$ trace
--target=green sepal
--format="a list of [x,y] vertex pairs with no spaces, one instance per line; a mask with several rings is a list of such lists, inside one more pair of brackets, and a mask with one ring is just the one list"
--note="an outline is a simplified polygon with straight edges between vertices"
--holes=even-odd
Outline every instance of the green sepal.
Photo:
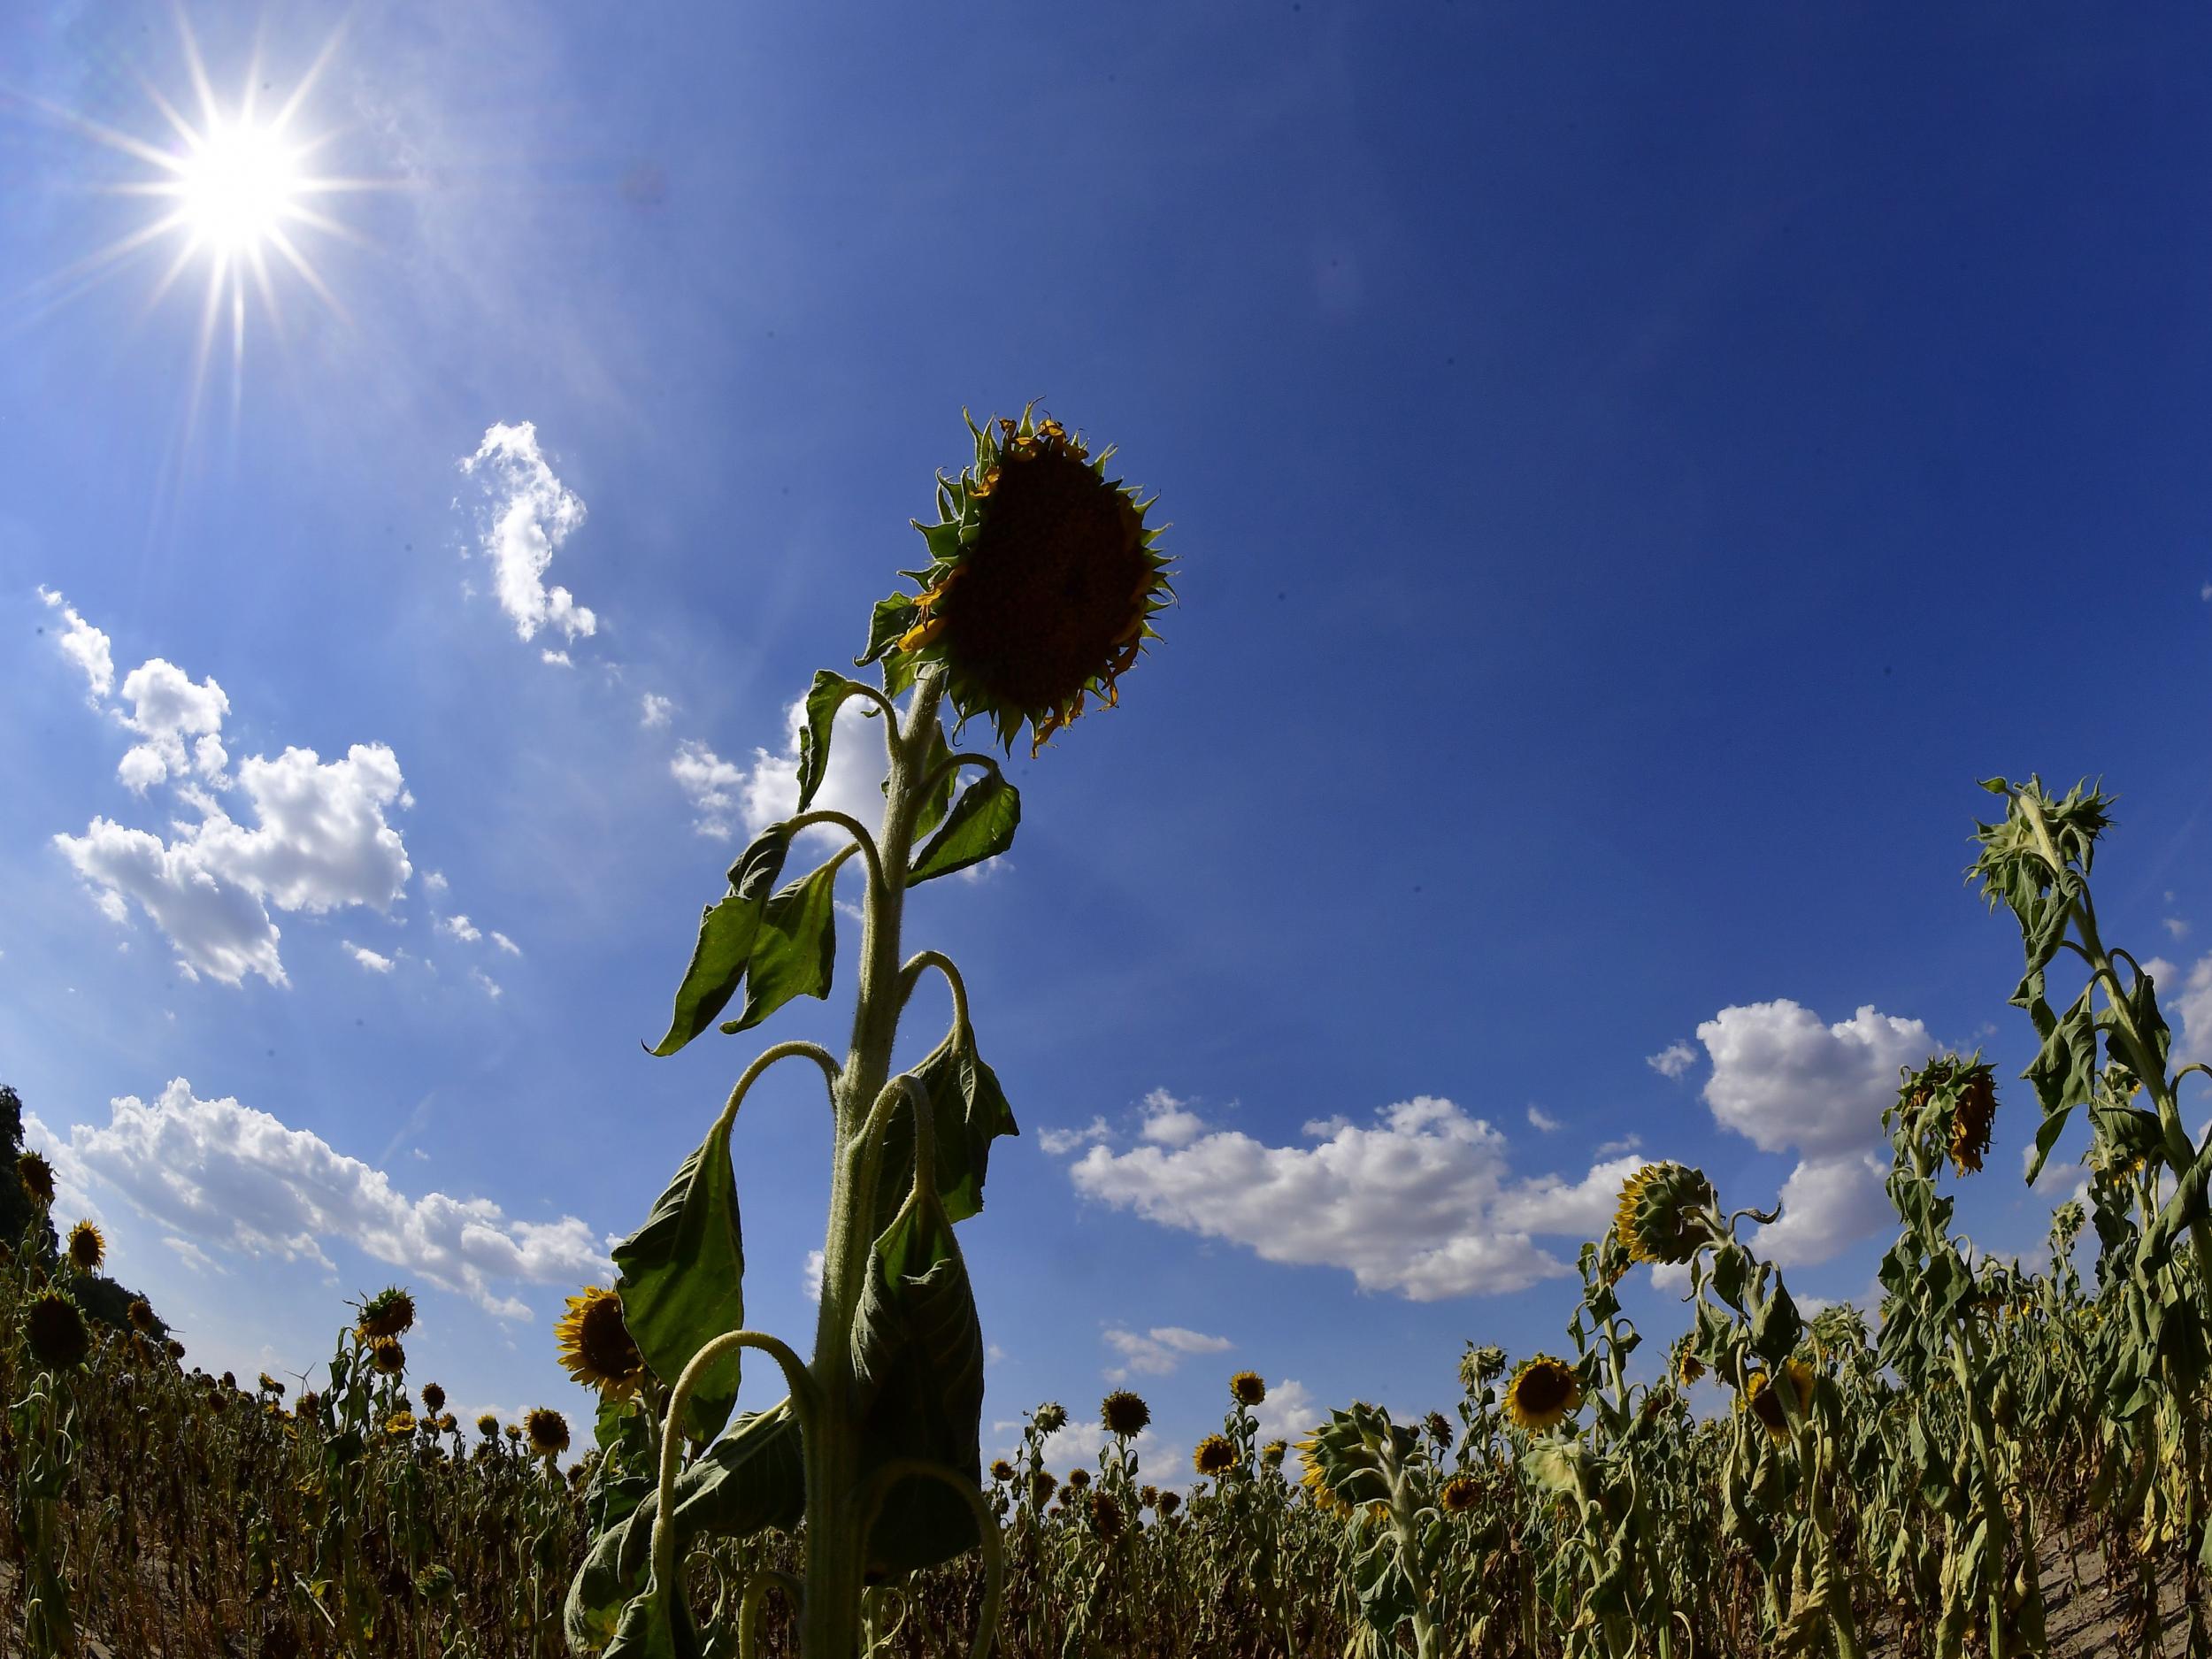
[[703,912],[691,962],[677,993],[668,1033],[649,1051],[660,1057],[674,1054],[708,1027],[731,999],[745,972],[771,892],[787,855],[791,833],[786,826],[772,826],[749,845],[729,872],[732,893]]
[[966,868],[1004,852],[1012,844],[1020,818],[1019,793],[996,767],[964,790],[938,829],[916,856],[909,874],[909,886]]
[[[686,1159],[641,1226],[612,1249],[626,1324],[649,1368],[672,1389],[695,1355],[715,1338],[743,1327],[742,1250],[738,1203],[729,1148],[731,1119],[719,1117],[704,1141]],[[687,1432],[695,1440],[710,1439],[726,1424],[738,1393],[741,1354],[735,1349],[717,1361],[694,1389]]]
[[818,671],[804,703],[804,720],[801,729],[798,769],[799,793],[797,812],[807,811],[826,775],[835,716],[845,700],[867,689],[859,683],[829,670]]
[[745,979],[747,1000],[741,1018],[722,1023],[720,1030],[732,1033],[752,1027],[794,997],[803,995],[826,999],[832,985],[835,940],[834,884],[841,859],[826,863],[804,878],[781,889],[768,902],[751,950]]
[[895,594],[875,604],[872,610],[866,652],[853,660],[856,667],[873,664],[894,649],[898,640],[914,626],[918,605],[913,595]]

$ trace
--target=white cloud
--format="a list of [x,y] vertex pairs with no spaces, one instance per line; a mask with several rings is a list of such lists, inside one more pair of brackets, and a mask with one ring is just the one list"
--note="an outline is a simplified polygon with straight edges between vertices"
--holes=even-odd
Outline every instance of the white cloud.
[[1881,1187],[1889,1162],[1872,1149],[1884,1144],[1880,1113],[1895,1096],[1902,1067],[1923,1063],[1935,1046],[1923,1023],[1879,1014],[1868,1004],[1848,1019],[1826,1025],[1798,1002],[1786,1000],[1726,1008],[1697,1029],[1715,1068],[1702,1093],[1717,1122],[1770,1152],[1796,1152],[1800,1160],[1781,1189],[1782,1218],[1758,1233],[1761,1252],[1783,1265],[1818,1263],[1878,1230],[1891,1214]]
[[480,987],[490,1000],[497,1000],[503,995],[503,987],[480,968],[471,970],[471,979]]
[[820,1302],[826,1265],[826,1252],[818,1248],[808,1250],[803,1266],[803,1286],[809,1301],[818,1305]]
[[406,1275],[464,1295],[502,1318],[529,1319],[528,1307],[494,1286],[511,1282],[565,1286],[607,1279],[611,1269],[585,1223],[571,1216],[543,1224],[510,1218],[488,1199],[457,1199],[435,1192],[411,1198],[396,1190],[385,1172],[336,1151],[318,1136],[229,1098],[202,1100],[179,1078],[150,1103],[130,1095],[113,1100],[105,1126],[74,1125],[65,1145],[84,1168],[120,1193],[151,1220],[195,1248],[315,1262],[335,1271],[325,1247],[342,1242]]
[[365,969],[380,974],[389,973],[395,966],[394,959],[381,955],[372,949],[348,941],[342,941],[342,948]]
[[664,726],[669,723],[674,704],[670,697],[647,692],[641,698],[641,726],[648,730]]
[[[121,684],[121,697],[132,704],[131,711],[119,717],[124,726],[143,740],[127,753],[118,766],[119,777],[136,794],[173,775],[181,778],[196,767],[209,780],[227,787],[221,770],[228,759],[218,735],[230,707],[227,696],[211,675],[196,685],[182,669],[157,657],[132,670]],[[196,739],[188,754],[185,740]]]
[[1677,1040],[1655,1055],[1647,1056],[1647,1064],[1668,1079],[1680,1079],[1696,1061],[1697,1052],[1688,1042]]
[[1531,1240],[1532,1233],[1584,1233],[1602,1219],[1632,1160],[1597,1168],[1578,1184],[1548,1175],[1530,1182],[1512,1176],[1502,1133],[1445,1099],[1423,1096],[1384,1109],[1369,1127],[1329,1119],[1308,1125],[1316,1147],[1270,1146],[1239,1132],[1214,1131],[1176,1148],[1148,1144],[1121,1154],[1097,1145],[1070,1167],[1072,1182],[1084,1194],[1161,1224],[1245,1245],[1271,1263],[1343,1267],[1367,1290],[1394,1290],[1415,1301],[1510,1292],[1567,1269]]
[[242,826],[203,792],[188,791],[185,799],[204,814],[198,825],[178,824],[173,841],[96,817],[82,836],[56,835],[54,841],[114,920],[125,919],[124,897],[134,898],[169,938],[185,971],[235,984],[250,972],[279,985],[286,982],[269,909],[318,913],[356,904],[383,910],[400,895],[411,870],[401,836],[385,819],[388,808],[409,803],[397,761],[388,747],[355,744],[344,759],[324,764],[311,749],[288,749],[274,761],[254,756],[241,764],[238,780],[257,823]]
[[[2032,1190],[2042,1197],[2057,1199],[2070,1195],[2087,1199],[2087,1170],[2079,1159],[2068,1159],[2054,1156],[2047,1161],[2041,1172],[2031,1184]],[[2024,1180],[2034,1160],[2035,1148],[2032,1141],[2022,1148]]]
[[1294,1444],[1308,1435],[1326,1416],[1326,1412],[1316,1404],[1308,1387],[1294,1379],[1268,1384],[1266,1399],[1254,1411],[1261,1443],[1277,1438]]
[[1544,1110],[1539,1104],[1532,1103],[1526,1108],[1526,1118],[1531,1125],[1542,1133],[1550,1133],[1557,1132],[1563,1125],[1561,1121]]
[[1156,1088],[1148,1093],[1141,1103],[1143,1119],[1140,1136],[1148,1141],[1173,1148],[1185,1147],[1206,1131],[1207,1125],[1179,1100],[1164,1088]]
[[36,590],[47,607],[59,611],[65,626],[56,641],[60,651],[86,674],[88,681],[88,699],[96,709],[112,688],[114,677],[110,635],[89,624],[65,602],[62,594],[42,586]]
[[[797,810],[799,735],[806,721],[803,698],[786,709],[786,749],[779,756],[757,747],[749,767],[722,759],[702,741],[688,739],[680,743],[670,768],[697,815],[694,827],[703,835],[726,840],[739,827],[750,838],[769,825],[794,816]],[[875,705],[856,696],[841,706],[833,729],[830,757],[811,809],[841,811],[872,827],[880,819],[885,759],[880,717],[867,713]],[[818,833],[827,837],[836,833],[826,828]]]
[[2185,973],[2175,964],[2154,956],[2143,964],[2144,971],[2153,978],[2162,1012],[2177,1033],[2173,1047],[2178,1061],[2212,1064],[2212,955],[2206,955]]
[[465,913],[441,919],[437,926],[439,929],[461,942],[474,942],[481,937],[480,932]]
[[1140,1333],[1116,1325],[1103,1331],[1103,1340],[1121,1356],[1121,1363],[1102,1371],[1106,1380],[1118,1383],[1136,1375],[1165,1377],[1173,1373],[1188,1356],[1227,1352],[1233,1345],[1229,1340],[1177,1326],[1159,1326]]
[[1094,1116],[1089,1125],[1075,1129],[1048,1127],[1038,1131],[1038,1142],[1043,1151],[1051,1156],[1063,1156],[1086,1144],[1102,1141],[1109,1138],[1110,1132],[1102,1116]]
[[541,652],[541,661],[548,666],[573,667],[572,658],[567,651],[544,649]]
[[2186,937],[2190,930],[2190,924],[2185,919],[2175,918],[2163,918],[2162,925],[2169,933],[2170,937],[2177,941]]
[[495,946],[503,953],[517,956],[523,955],[519,946],[503,933],[494,930],[488,934]]
[[2202,601],[2212,603],[2212,582],[2206,582],[2200,589],[2200,596]]
[[431,871],[424,874],[421,884],[426,893],[434,895],[443,894],[449,886],[448,879],[442,872]]
[[464,474],[481,474],[488,502],[480,526],[480,548],[493,565],[496,596],[523,641],[531,640],[541,628],[558,628],[570,641],[595,634],[597,618],[561,586],[548,587],[542,580],[555,553],[586,518],[585,503],[556,476],[540,450],[534,422],[495,424],[488,428],[476,453],[458,463]]

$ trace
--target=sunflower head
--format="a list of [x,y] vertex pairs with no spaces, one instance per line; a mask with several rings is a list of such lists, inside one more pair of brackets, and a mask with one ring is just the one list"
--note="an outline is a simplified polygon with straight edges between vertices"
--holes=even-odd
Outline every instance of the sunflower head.
[[305,1420],[315,1416],[319,1409],[320,1402],[319,1395],[314,1391],[303,1389],[296,1398],[294,1414],[296,1419]]
[[1955,1100],[1947,1151],[1955,1174],[1980,1171],[1991,1144],[1991,1134],[1997,1103],[1992,1067],[1985,1063],[1969,1067],[1962,1076]]
[[570,1443],[570,1431],[564,1415],[549,1407],[533,1408],[526,1416],[524,1428],[532,1450],[540,1455],[555,1456],[566,1450]]
[[971,426],[975,463],[956,478],[939,477],[937,523],[916,525],[928,542],[930,564],[910,575],[923,591],[896,595],[877,605],[864,664],[886,658],[887,683],[900,688],[925,664],[941,664],[948,695],[960,719],[985,717],[1009,750],[1025,722],[1031,727],[1033,754],[1055,732],[1079,716],[1088,695],[1116,703],[1118,678],[1131,667],[1152,633],[1149,618],[1172,601],[1168,557],[1154,549],[1158,531],[1144,523],[1149,503],[1105,474],[1110,449],[1097,456],[1053,419],[1035,419],[1033,406],[1020,418]]
[[1264,1402],[1267,1392],[1264,1381],[1257,1373],[1248,1371],[1240,1371],[1230,1379],[1230,1391],[1233,1398],[1238,1404],[1247,1407],[1256,1407]]
[[1179,1493],[1171,1489],[1159,1492],[1156,1506],[1158,1513],[1164,1517],[1171,1517],[1182,1505]]
[[1279,1468],[1286,1457],[1288,1448],[1287,1442],[1280,1438],[1266,1441],[1260,1448],[1260,1458],[1271,1468]]
[[426,1412],[434,1417],[442,1411],[447,1399],[446,1393],[438,1383],[432,1381],[425,1384],[421,1391],[421,1398]]
[[156,1317],[150,1304],[142,1298],[133,1298],[127,1307],[127,1319],[134,1331],[143,1334],[151,1334],[157,1327]]
[[989,1471],[995,1483],[1004,1484],[1012,1482],[1016,1473],[1014,1467],[1007,1459],[1000,1458],[991,1463]]
[[265,1371],[257,1374],[257,1392],[280,1398],[285,1391],[285,1385]]
[[1055,1402],[1048,1402],[1039,1406],[1032,1415],[1033,1423],[1040,1434],[1049,1435],[1064,1427],[1067,1421],[1067,1414],[1064,1407]]
[[42,1292],[31,1301],[26,1317],[25,1334],[33,1360],[44,1370],[70,1371],[83,1363],[90,1347],[90,1332],[76,1303],[66,1294],[51,1289]]
[[1425,1415],[1423,1420],[1423,1428],[1440,1448],[1449,1448],[1454,1438],[1453,1425],[1441,1413],[1432,1410]]
[[1503,1373],[1508,1360],[1504,1348],[1494,1344],[1479,1347],[1469,1341],[1459,1363],[1458,1373],[1463,1390],[1470,1394],[1476,1394]]
[[[1786,1439],[1789,1432],[1788,1414],[1781,1394],[1764,1370],[1753,1370],[1747,1379],[1744,1398],[1753,1414],[1773,1439]],[[1782,1368],[1800,1417],[1810,1408],[1814,1387],[1814,1375],[1809,1363],[1792,1358]]]
[[1150,1422],[1150,1411],[1148,1403],[1133,1391],[1117,1390],[1103,1398],[1101,1408],[1102,1422],[1108,1432],[1118,1437],[1129,1437],[1141,1432]]
[[386,1420],[385,1428],[387,1435],[393,1439],[403,1439],[413,1434],[418,1421],[411,1411],[402,1410],[394,1413]]
[[1071,1470],[1067,1478],[1067,1486],[1073,1490],[1080,1491],[1088,1487],[1091,1483],[1091,1476],[1087,1469],[1078,1467]]
[[1885,1112],[1885,1121],[1901,1136],[1900,1146],[1918,1146],[1925,1156],[1947,1156],[1956,1175],[1979,1171],[1989,1148],[1997,1102],[1992,1065],[1978,1059],[1968,1063],[1953,1055],[1932,1058],[1920,1071],[1907,1073],[1895,1104]]
[[637,1390],[645,1372],[643,1359],[626,1325],[620,1296],[613,1290],[592,1285],[566,1301],[566,1311],[556,1326],[559,1359],[574,1380],[611,1398],[626,1397]]
[[65,1251],[73,1268],[79,1273],[88,1274],[97,1271],[104,1259],[104,1239],[99,1228],[88,1219],[79,1219],[70,1229],[65,1243]]
[[1673,1375],[1678,1386],[1687,1387],[1700,1379],[1706,1372],[1704,1364],[1686,1338],[1678,1343],[1674,1351]]
[[35,1151],[26,1150],[17,1158],[16,1170],[19,1182],[35,1204],[42,1210],[50,1209],[56,1198],[55,1177],[50,1164],[42,1155]]
[[486,1440],[495,1439],[498,1435],[500,1425],[496,1414],[486,1412],[480,1415],[476,1420],[475,1426],[479,1434]]
[[1125,1528],[1125,1517],[1119,1501],[1110,1493],[1102,1491],[1094,1496],[1089,1506],[1089,1517],[1093,1530],[1102,1542],[1112,1543],[1121,1536]]
[[403,1335],[413,1325],[417,1311],[411,1294],[403,1288],[390,1286],[361,1304],[356,1328],[361,1338],[371,1342]]
[[1624,1184],[1618,1201],[1615,1230],[1631,1261],[1675,1265],[1689,1261],[1698,1248],[1719,1236],[1712,1214],[1717,1198],[1709,1180],[1701,1171],[1671,1161],[1644,1164]]
[[1193,1454],[1193,1463],[1197,1474],[1207,1477],[1218,1477],[1227,1473],[1238,1465],[1238,1453],[1235,1444],[1224,1434],[1209,1434],[1199,1441]]
[[1058,1486],[1057,1479],[1049,1471],[1041,1469],[1034,1471],[1031,1478],[1031,1489],[1033,1502],[1041,1508],[1050,1502]]
[[1458,1475],[1447,1481],[1440,1494],[1440,1506],[1448,1515],[1463,1514],[1474,1507],[1480,1495],[1480,1485],[1470,1476]]
[[380,1375],[399,1376],[404,1373],[406,1360],[403,1347],[396,1338],[386,1338],[370,1344],[371,1363]]
[[1582,1384],[1575,1370],[1550,1356],[1539,1355],[1523,1362],[1515,1371],[1508,1385],[1503,1403],[1506,1415],[1517,1426],[1532,1432],[1540,1432],[1559,1425],[1578,1409],[1582,1398]]

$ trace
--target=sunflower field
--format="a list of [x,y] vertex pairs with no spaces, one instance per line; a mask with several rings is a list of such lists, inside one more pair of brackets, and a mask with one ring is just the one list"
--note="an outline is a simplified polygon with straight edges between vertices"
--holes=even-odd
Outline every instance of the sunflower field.
[[[1016,1129],[954,962],[901,941],[905,891],[1005,851],[1021,806],[996,757],[956,748],[966,724],[1040,747],[1120,693],[1174,594],[1148,509],[1076,434],[1033,413],[972,427],[973,464],[940,482],[925,564],[873,611],[859,680],[826,669],[808,692],[796,814],[746,846],[705,909],[657,1055],[761,1024],[793,997],[833,991],[838,871],[855,858],[866,874],[849,1052],[786,1041],[752,1058],[693,1153],[613,1254],[615,1284],[580,1291],[557,1333],[562,1363],[598,1400],[588,1423],[550,1409],[458,1423],[426,1370],[414,1299],[396,1286],[357,1302],[311,1392],[197,1371],[147,1302],[97,1292],[105,1242],[88,1222],[56,1233],[54,1171],[25,1152],[7,1196],[21,1225],[0,1270],[0,1623],[21,1654],[741,1659],[741,1655],[1407,1655],[1586,1659],[1725,1655],[1958,1655],[2211,1653],[2208,1314],[2212,1312],[2212,1153],[2185,1131],[2166,1027],[2151,976],[2101,933],[2089,879],[2111,805],[2100,791],[1997,780],[1970,879],[2019,928],[2024,970],[2011,997],[2039,1039],[2023,1083],[2039,1120],[2033,1177],[2070,1121],[2087,1119],[2086,1193],[2052,1213],[2047,1256],[2027,1264],[1980,1253],[1952,1226],[1955,1184],[1983,1177],[2001,1085],[1980,1056],[1938,1053],[1902,1076],[1886,1117],[1896,1235],[1879,1268],[1880,1306],[1802,1311],[1757,1239],[1775,1213],[1730,1209],[1701,1170],[1657,1162],[1624,1183],[1613,1226],[1585,1246],[1555,1352],[1517,1355],[1470,1340],[1452,1408],[1405,1421],[1363,1401],[1330,1412],[1294,1442],[1261,1438],[1257,1374],[1226,1379],[1225,1417],[1181,1468],[1142,1466],[1148,1402],[1125,1389],[1100,1401],[1097,1466],[1055,1475],[1046,1448],[1071,1413],[1052,1402],[1029,1411],[1019,1452],[983,1464],[984,1340],[956,1227],[981,1210],[992,1142]],[[820,1071],[836,1132],[812,1352],[747,1324],[731,1138],[753,1082],[787,1059]],[[879,823],[814,808],[838,709],[856,697],[879,720],[886,768]],[[951,1026],[919,1064],[894,1075],[889,1062],[910,994],[933,973],[951,989]],[[1680,1286],[1682,1318],[1648,1348],[1616,1290],[1641,1264]],[[783,1396],[764,1410],[737,1410],[741,1363],[772,1365]],[[810,873],[783,879],[800,831],[833,830],[838,849]]]

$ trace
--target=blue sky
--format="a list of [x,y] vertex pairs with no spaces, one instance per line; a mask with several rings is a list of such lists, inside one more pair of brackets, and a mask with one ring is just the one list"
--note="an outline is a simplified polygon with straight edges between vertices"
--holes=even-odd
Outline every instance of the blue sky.
[[[91,128],[178,148],[148,88],[197,119],[178,17],[123,3],[13,10],[0,25],[0,606],[17,646],[0,661],[0,1060],[84,1205],[204,1363],[300,1371],[326,1353],[347,1298],[398,1279],[425,1295],[414,1367],[469,1406],[585,1405],[552,1363],[551,1320],[702,1134],[753,1040],[714,1038],[650,1060],[701,902],[789,775],[787,710],[814,669],[850,657],[977,414],[1042,399],[1159,496],[1184,595],[1117,710],[1017,766],[1025,825],[1002,866],[916,895],[909,934],[964,964],[983,1045],[1023,1122],[964,1237],[994,1355],[987,1420],[1131,1380],[1154,1401],[1161,1458],[1210,1427],[1233,1368],[1270,1379],[1280,1423],[1354,1396],[1441,1404],[1463,1340],[1558,1348],[1576,1250],[1638,1154],[1701,1162],[1732,1205],[1793,1200],[1771,1248],[1802,1295],[1863,1297],[1882,1240],[1875,1115],[1901,1064],[1951,1044],[2024,1063],[2015,938],[1961,883],[1979,775],[2101,773],[2122,798],[2098,888],[2108,937],[2157,955],[2184,1042],[2212,1056],[2205,666],[2212,641],[2212,380],[2201,13],[1960,8],[1939,19],[1417,5],[665,8],[196,6],[183,14],[227,113],[258,64],[265,116],[329,50],[288,130],[324,139],[310,171],[375,186],[317,196],[295,242],[330,298],[281,259],[200,357],[209,265],[173,231],[89,273],[78,265],[165,207],[110,188],[159,171]],[[737,1129],[752,1323],[799,1336],[826,1187],[826,1123],[803,1078],[775,1077]],[[2020,1185],[2032,1095],[2016,1084],[1962,1218],[1990,1248],[2032,1248],[2053,1197]],[[842,1038],[842,997],[780,1014],[772,1033]],[[1671,1337],[1680,1311],[1640,1285],[1647,1331]]]

